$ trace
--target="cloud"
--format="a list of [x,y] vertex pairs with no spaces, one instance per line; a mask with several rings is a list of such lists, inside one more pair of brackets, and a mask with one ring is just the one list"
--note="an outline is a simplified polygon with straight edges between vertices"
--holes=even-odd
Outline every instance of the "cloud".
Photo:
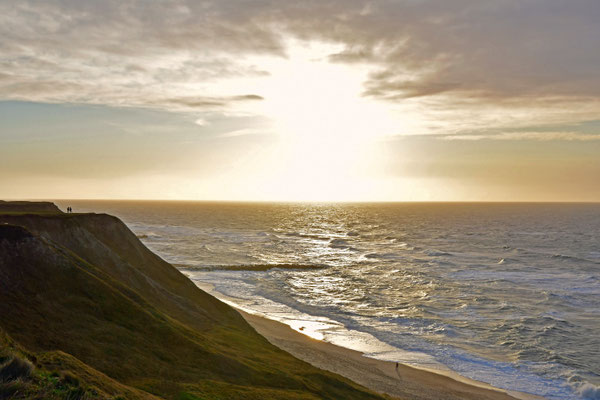
[[208,125],[209,123],[208,121],[202,118],[199,118],[194,121],[194,123],[197,125],[203,127]]
[[263,100],[263,97],[252,94],[246,95],[227,96],[219,97],[212,97],[190,96],[186,97],[162,98],[154,99],[145,105],[162,105],[166,106],[170,109],[174,109],[188,111],[198,109],[217,109],[226,107],[234,103]]
[[[330,55],[329,62],[365,65],[369,72],[364,83],[364,96],[394,104],[413,104],[429,125],[454,126],[457,133],[489,124],[501,124],[517,117],[575,121],[600,112],[600,53],[596,50],[600,35],[600,3],[596,0],[454,0],[382,0],[367,2],[355,0],[257,1],[222,0],[214,1],[171,0],[143,6],[132,0],[85,1],[81,0],[7,0],[0,3],[0,99],[103,104],[114,106],[143,106],[176,111],[192,112],[237,107],[244,101],[260,100],[260,93],[248,95],[215,92],[218,83],[241,77],[265,77],[269,75],[268,67],[256,63],[256,56],[285,57],[287,38],[294,37],[302,40],[331,42],[341,45],[342,50]],[[491,107],[495,107],[494,118],[488,116]],[[501,119],[496,110],[504,110]]]
[[600,95],[599,65],[600,55],[594,48],[600,34],[597,21],[600,16],[600,3],[590,0],[578,0],[567,2],[557,0],[505,1],[501,2],[460,0],[451,2],[423,0],[397,2],[375,1],[368,15],[353,14],[347,21],[333,23],[332,29],[345,34],[348,49],[334,57],[339,60],[364,61],[378,66],[379,70],[372,73],[367,84],[367,95],[385,98],[398,98],[436,94],[455,90],[460,96],[490,99],[500,98],[540,96],[583,97]]
[[231,100],[238,101],[250,101],[263,100],[265,99],[261,96],[253,94],[250,94],[246,95],[241,95],[232,97]]
[[48,102],[69,102],[99,104],[114,106],[146,106],[177,111],[222,108],[243,101],[260,100],[260,96],[253,94],[217,93],[209,87],[215,82],[238,77],[267,76],[268,72],[243,58],[248,55],[267,54],[280,57],[283,53],[280,37],[268,28],[234,15],[226,17],[222,9],[214,4],[181,1],[157,2],[150,6],[139,7],[135,1],[43,1],[0,1],[0,99]]
[[514,132],[506,132],[494,134],[453,135],[443,136],[439,137],[446,140],[466,140],[470,141],[481,140],[524,140],[547,141],[596,141],[600,140],[600,134],[588,134],[577,132],[553,132],[541,131],[537,132],[527,131],[518,131]]
[[264,135],[269,133],[264,130],[254,129],[246,128],[248,129],[241,129],[227,132],[219,135],[220,138],[230,138],[243,136],[254,135]]

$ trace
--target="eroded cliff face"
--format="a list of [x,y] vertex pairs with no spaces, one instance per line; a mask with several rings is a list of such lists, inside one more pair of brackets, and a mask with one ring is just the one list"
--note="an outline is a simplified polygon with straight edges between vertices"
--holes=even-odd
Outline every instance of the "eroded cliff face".
[[74,373],[71,358],[114,383],[95,383],[113,391],[116,384],[130,388],[132,395],[147,392],[167,398],[272,399],[308,399],[312,398],[349,399],[366,399],[379,397],[336,375],[319,370],[274,347],[248,325],[235,310],[199,289],[181,273],[147,249],[119,219],[105,214],[17,213],[12,213],[0,214],[0,328],[41,360],[53,360],[53,368],[67,369]]
[[[199,362],[214,365],[217,376],[222,366],[239,362],[209,350],[205,347],[205,337],[200,333],[182,324],[170,323],[168,314],[151,304],[146,296],[106,274],[103,269],[81,258],[66,248],[61,247],[18,226],[0,225],[0,290],[0,324],[12,337],[34,351],[41,351],[59,349],[74,355],[102,371],[110,371],[109,375],[118,379],[139,378],[148,375],[158,374],[174,365],[190,367]],[[240,329],[236,326],[222,325],[231,329]]]
[[178,271],[144,246],[122,221],[115,217],[106,214],[4,215],[0,214],[0,224],[5,223],[22,226],[49,243],[68,250],[78,257],[140,294],[151,304],[197,329],[209,329],[213,322],[229,323],[245,327],[246,323],[233,309],[200,290],[188,279]]

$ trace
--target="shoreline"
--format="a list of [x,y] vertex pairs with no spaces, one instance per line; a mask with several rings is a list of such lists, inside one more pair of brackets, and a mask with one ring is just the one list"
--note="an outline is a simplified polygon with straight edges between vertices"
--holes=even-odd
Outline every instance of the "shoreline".
[[340,375],[372,390],[390,396],[394,399],[411,400],[547,400],[544,397],[527,393],[502,389],[489,384],[471,379],[449,370],[425,369],[398,362],[398,370],[395,362],[370,358],[362,352],[314,338],[293,328],[287,324],[255,313],[237,304],[234,299],[215,291],[212,284],[192,279],[184,273],[201,289],[236,309],[253,328],[273,345],[314,366]]
[[256,331],[277,347],[314,366],[343,376],[376,392],[388,395],[395,399],[436,400],[525,400],[544,399],[541,397],[524,393],[503,390],[484,383],[468,379],[457,374],[446,374],[416,368],[408,365],[366,357],[363,353],[309,337],[293,329],[286,324],[247,312],[237,308],[236,309]]

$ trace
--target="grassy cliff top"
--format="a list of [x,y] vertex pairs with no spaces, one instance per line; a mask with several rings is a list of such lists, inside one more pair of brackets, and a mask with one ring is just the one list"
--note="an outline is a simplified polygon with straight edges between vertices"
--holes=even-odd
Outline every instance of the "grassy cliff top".
[[54,203],[50,202],[40,202],[18,201],[6,201],[0,200],[0,213],[13,213],[17,214],[32,213],[48,213],[52,214],[57,213],[63,213]]

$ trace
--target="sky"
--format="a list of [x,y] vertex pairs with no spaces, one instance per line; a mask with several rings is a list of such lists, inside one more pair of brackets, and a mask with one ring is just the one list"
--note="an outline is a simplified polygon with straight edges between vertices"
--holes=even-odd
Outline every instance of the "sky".
[[158,199],[284,201],[600,201],[600,2],[596,0],[318,0],[214,0],[137,0],[0,0],[0,199]]

